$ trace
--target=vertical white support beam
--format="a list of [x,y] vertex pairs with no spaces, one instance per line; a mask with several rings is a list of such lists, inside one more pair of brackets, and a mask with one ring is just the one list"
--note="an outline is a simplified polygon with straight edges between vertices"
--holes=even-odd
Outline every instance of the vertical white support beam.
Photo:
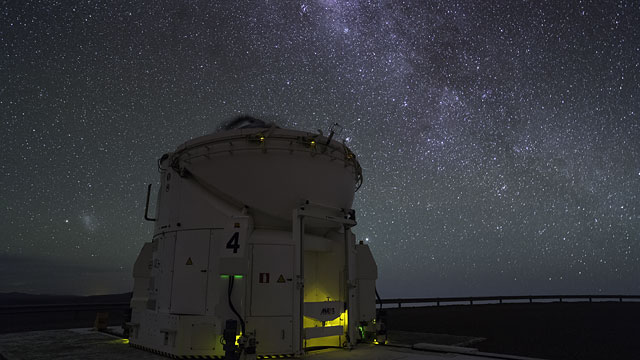
[[357,324],[358,314],[356,292],[356,274],[353,237],[349,225],[344,225],[345,249],[346,274],[347,294],[348,321],[347,328],[349,339],[349,347],[355,346],[357,342]]
[[292,232],[294,248],[294,273],[295,285],[293,293],[293,314],[292,328],[293,353],[300,356],[304,353],[303,338],[304,285],[304,249],[302,244],[304,231],[304,218],[298,209],[293,209],[293,227]]

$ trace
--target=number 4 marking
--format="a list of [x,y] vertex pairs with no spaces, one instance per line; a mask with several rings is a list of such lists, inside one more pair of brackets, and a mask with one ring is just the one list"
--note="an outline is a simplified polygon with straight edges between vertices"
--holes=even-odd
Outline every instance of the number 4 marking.
[[239,243],[239,232],[235,232],[229,240],[226,245],[226,248],[229,249],[233,249],[233,253],[237,253],[240,246]]

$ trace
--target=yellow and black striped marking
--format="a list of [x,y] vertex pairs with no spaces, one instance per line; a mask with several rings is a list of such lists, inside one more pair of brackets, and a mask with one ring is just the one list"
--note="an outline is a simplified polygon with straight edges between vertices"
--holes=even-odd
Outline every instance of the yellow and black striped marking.
[[[224,356],[216,355],[182,355],[182,356],[169,353],[146,347],[141,345],[130,343],[132,347],[146,351],[163,356],[174,359],[211,359],[213,360],[224,359]],[[284,359],[293,358],[295,354],[279,354],[275,355],[258,355],[256,359]]]
[[151,348],[146,347],[141,345],[130,343],[129,343],[132,347],[146,351],[156,354],[175,359],[179,358],[179,357],[173,354],[161,351]]

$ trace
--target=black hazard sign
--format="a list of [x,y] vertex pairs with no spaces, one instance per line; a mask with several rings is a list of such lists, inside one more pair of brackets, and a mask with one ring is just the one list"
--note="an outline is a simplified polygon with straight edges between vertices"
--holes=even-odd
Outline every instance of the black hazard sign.
[[285,279],[283,275],[281,274],[278,279],[277,282],[280,283],[285,283]]

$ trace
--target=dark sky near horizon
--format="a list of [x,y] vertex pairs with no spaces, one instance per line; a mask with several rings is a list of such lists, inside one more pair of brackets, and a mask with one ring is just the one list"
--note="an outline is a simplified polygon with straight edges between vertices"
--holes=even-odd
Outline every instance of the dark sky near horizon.
[[2,161],[0,165],[0,292],[81,293],[127,292],[131,287],[131,267],[143,243],[151,239],[152,224],[142,220],[147,183],[157,183],[156,159],[186,140],[212,132],[224,121],[244,113],[302,130],[328,129],[335,121],[345,128],[340,135],[358,156],[364,171],[364,185],[356,195],[357,236],[368,241],[379,265],[378,287],[383,297],[581,293],[640,293],[640,2],[636,1],[182,1],[4,1],[0,17],[0,101]]

